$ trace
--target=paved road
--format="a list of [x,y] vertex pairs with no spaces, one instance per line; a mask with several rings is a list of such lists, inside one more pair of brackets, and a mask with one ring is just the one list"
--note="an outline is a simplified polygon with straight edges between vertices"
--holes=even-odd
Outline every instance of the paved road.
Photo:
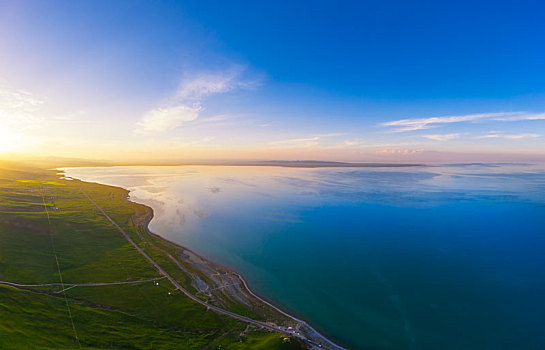
[[157,278],[144,279],[128,281],[106,282],[99,282],[77,283],[54,283],[32,284],[23,284],[6,281],[0,281],[0,284],[16,287],[32,287],[55,286],[68,286],[72,287],[85,286],[97,286],[118,285],[135,284],[154,281],[166,278],[164,277],[155,277]]
[[[174,287],[182,292],[188,297],[194,301],[219,314],[221,314],[246,323],[252,324],[291,336],[295,336],[312,345],[322,348],[319,344],[301,335],[297,335],[292,331],[270,324],[252,319],[208,304],[190,293],[184,288],[169,274],[144,251],[141,247],[137,245],[125,231],[84,191],[81,187],[80,190],[85,196],[119,231],[130,244],[156,268],[159,273],[170,281]],[[277,310],[308,327],[318,335],[320,334],[303,321],[296,319],[273,306]],[[345,349],[329,341],[326,337],[321,337],[324,341],[335,349]],[[267,305],[272,305],[264,301]]]

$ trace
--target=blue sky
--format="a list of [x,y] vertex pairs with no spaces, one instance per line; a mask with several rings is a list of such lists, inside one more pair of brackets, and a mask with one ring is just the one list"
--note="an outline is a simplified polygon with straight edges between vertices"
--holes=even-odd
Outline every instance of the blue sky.
[[481,161],[543,159],[545,155],[545,26],[542,16],[545,6],[537,1],[408,2],[394,1],[279,1],[272,3],[256,1],[4,1],[0,3],[0,83],[0,150],[4,151],[115,159],[163,159],[228,158],[321,159],[360,161]]

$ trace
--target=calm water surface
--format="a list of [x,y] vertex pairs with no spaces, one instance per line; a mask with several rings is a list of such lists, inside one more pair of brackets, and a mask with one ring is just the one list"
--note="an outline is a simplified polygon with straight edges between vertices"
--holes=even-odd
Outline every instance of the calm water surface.
[[354,349],[545,349],[545,167],[533,165],[473,165],[380,169],[248,167],[209,166],[74,168],[65,170],[68,176],[131,189],[131,199],[152,206],[156,214],[150,226],[152,231],[202,254],[243,274],[253,289],[286,310],[307,320],[326,335]]

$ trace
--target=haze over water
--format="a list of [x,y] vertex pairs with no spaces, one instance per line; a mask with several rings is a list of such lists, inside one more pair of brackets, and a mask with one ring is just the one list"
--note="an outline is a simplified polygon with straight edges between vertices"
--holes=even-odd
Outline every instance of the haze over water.
[[545,168],[541,166],[500,164],[494,165],[473,164],[435,167],[400,168],[335,168],[301,169],[296,168],[205,166],[75,168],[66,169],[67,176],[131,189],[131,199],[151,206],[156,214],[149,227],[152,231],[241,273],[256,292],[291,313],[304,319],[333,339],[353,349],[545,349],[543,333],[545,306]]

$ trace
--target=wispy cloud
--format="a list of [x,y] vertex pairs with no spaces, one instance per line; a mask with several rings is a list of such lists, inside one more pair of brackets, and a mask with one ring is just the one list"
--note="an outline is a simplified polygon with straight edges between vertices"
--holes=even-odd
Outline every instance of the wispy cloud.
[[4,125],[8,125],[20,132],[24,131],[40,129],[44,127],[49,123],[65,123],[78,121],[78,117],[87,113],[83,110],[75,111],[63,111],[63,108],[51,109],[51,103],[48,98],[22,89],[13,88],[6,85],[0,85],[0,120]]
[[210,73],[211,72],[204,73],[194,76],[183,78],[176,93],[178,99],[185,100],[201,100],[208,95],[224,93],[239,89],[247,89],[254,88],[259,85],[259,81],[257,80],[244,79],[243,77],[245,70],[243,66],[235,65],[225,71]]
[[268,143],[271,145],[293,145],[310,142],[317,141],[321,138],[317,136],[313,136],[315,137],[301,138],[297,138],[281,140],[270,142]]
[[402,132],[424,130],[436,127],[443,124],[478,121],[479,120],[490,120],[510,122],[512,121],[535,120],[545,120],[545,113],[528,113],[518,111],[520,112],[507,112],[485,113],[461,115],[432,117],[428,118],[404,119],[383,123],[380,125],[387,127],[393,127],[392,132]]
[[422,136],[428,139],[436,141],[447,141],[459,138],[461,136],[457,133],[454,133],[450,134],[440,134],[422,135]]
[[531,114],[520,112],[518,115],[512,116],[503,117],[495,118],[495,120],[502,121],[514,121],[535,120],[545,120],[545,113],[539,113]]
[[34,111],[45,102],[45,98],[39,97],[29,92],[22,90],[11,90],[4,87],[0,87],[0,108],[3,110],[8,110],[20,112],[32,112]]
[[402,132],[429,129],[435,127],[439,124],[455,123],[473,121],[481,119],[485,119],[503,117],[518,115],[521,112],[500,112],[498,113],[486,113],[462,115],[433,117],[428,118],[404,119],[383,123],[382,124],[383,126],[394,127],[393,132]]
[[418,149],[384,149],[374,152],[377,154],[390,154],[405,155],[409,155],[419,153],[423,151],[424,150]]
[[174,129],[180,126],[184,123],[196,120],[204,109],[202,105],[203,100],[210,95],[226,93],[239,89],[245,89],[252,88],[258,85],[256,80],[243,79],[244,67],[237,65],[225,71],[211,73],[209,72],[183,78],[175,94],[162,105],[145,113],[137,123],[134,132],[142,134],[155,134],[160,133]]
[[197,104],[190,106],[180,104],[176,106],[162,107],[157,108],[146,113],[136,125],[135,132],[145,134],[158,133],[176,128],[183,123],[197,119],[202,108],[199,104]]
[[531,139],[541,137],[541,135],[539,134],[530,133],[520,134],[505,134],[494,133],[490,133],[480,136],[476,138],[483,139],[498,139],[498,138],[514,140],[527,139]]
[[20,129],[33,129],[43,120],[36,114],[47,100],[44,98],[23,90],[14,90],[4,86],[0,86],[0,118],[5,124],[12,125]]
[[298,138],[287,139],[269,142],[270,145],[291,145],[295,146],[303,144],[307,146],[312,145],[317,145],[318,141],[329,138],[332,138],[344,135],[343,133],[323,133],[325,134],[320,134],[313,136]]
[[414,142],[405,142],[397,143],[393,142],[381,143],[371,143],[367,141],[363,140],[346,140],[342,142],[337,144],[330,146],[335,148],[356,149],[391,149],[395,147],[401,147],[410,146],[414,145]]

